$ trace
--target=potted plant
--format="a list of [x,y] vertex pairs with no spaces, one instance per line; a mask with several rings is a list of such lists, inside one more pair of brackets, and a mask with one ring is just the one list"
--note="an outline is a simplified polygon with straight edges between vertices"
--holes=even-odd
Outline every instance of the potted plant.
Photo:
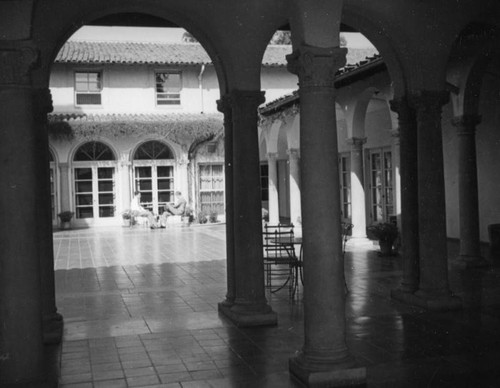
[[200,224],[204,224],[208,222],[208,218],[205,212],[202,211],[198,213],[198,221]]
[[122,213],[122,218],[125,226],[130,226],[131,221],[132,217],[132,212],[129,208]]
[[379,244],[382,255],[391,255],[393,245],[398,236],[398,231],[397,226],[393,223],[386,222],[372,225],[367,227],[368,232],[376,239],[379,241]]
[[73,212],[69,211],[63,211],[58,214],[59,219],[60,217],[61,225],[61,229],[70,229],[71,225],[71,220],[74,214]]
[[216,212],[211,212],[209,216],[209,222],[212,223],[216,223],[218,220],[218,213]]

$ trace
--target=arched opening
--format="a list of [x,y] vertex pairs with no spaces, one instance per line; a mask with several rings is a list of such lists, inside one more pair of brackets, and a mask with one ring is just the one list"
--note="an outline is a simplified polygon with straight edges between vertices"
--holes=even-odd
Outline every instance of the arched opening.
[[134,192],[141,192],[141,206],[155,214],[162,214],[166,205],[174,201],[174,168],[175,164],[174,155],[172,151],[168,145],[160,141],[151,140],[141,144],[135,151],[133,156]]
[[[82,27],[75,31],[76,23],[59,25],[61,36],[71,36],[63,43],[61,37],[53,37],[60,46],[59,50],[54,48],[54,62],[50,66],[50,82],[54,111],[50,116],[51,144],[58,155],[64,157],[67,148],[84,139],[103,139],[114,148],[117,160],[131,160],[133,164],[116,163],[115,224],[121,223],[117,216],[128,208],[134,192],[142,181],[144,208],[161,215],[165,204],[173,202],[174,188],[183,192],[193,208],[198,208],[201,200],[200,187],[202,169],[200,163],[221,165],[223,153],[203,152],[203,145],[222,132],[222,115],[217,111],[216,102],[226,84],[221,60],[211,60],[218,55],[206,32],[177,12],[164,16],[165,10],[154,10],[143,8],[140,12],[125,5],[123,7],[92,10],[84,17]],[[160,139],[158,143],[145,143],[132,157],[129,152],[150,137]],[[192,149],[202,150],[190,161]],[[171,188],[158,188],[169,180]],[[62,185],[60,190],[68,191],[69,187]],[[172,147],[161,147],[167,141]],[[180,27],[185,24],[190,32]],[[157,152],[170,153],[168,157]],[[144,188],[149,179],[150,188]],[[69,193],[60,193],[61,198]]]
[[95,141],[90,141],[79,146],[74,155],[73,160],[73,177],[75,216],[77,220],[82,220],[89,219],[96,220],[110,218],[114,217],[116,205],[115,201],[116,193],[116,158],[114,153],[109,146],[101,142]]

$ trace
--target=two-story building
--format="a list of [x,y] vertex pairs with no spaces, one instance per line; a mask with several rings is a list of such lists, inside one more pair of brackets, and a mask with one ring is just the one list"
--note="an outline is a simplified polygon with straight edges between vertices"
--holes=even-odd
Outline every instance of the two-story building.
[[[76,226],[118,224],[121,220],[121,213],[128,208],[134,191],[140,191],[143,206],[160,215],[166,203],[174,202],[174,191],[182,191],[195,212],[215,213],[224,217],[223,119],[216,107],[219,91],[216,75],[209,57],[199,44],[68,41],[61,50],[53,66],[50,85],[55,110],[49,117],[53,206],[53,221],[57,223],[57,214],[62,211],[75,212],[73,222]],[[263,63],[263,87],[272,99],[292,89],[296,84],[295,77],[285,70],[283,58],[289,47],[270,46]]]
[[[50,83],[54,110],[49,116],[51,162],[53,223],[58,224],[57,214],[63,211],[74,212],[73,225],[78,226],[121,224],[121,214],[129,207],[134,191],[141,192],[142,205],[156,214],[161,214],[166,203],[174,202],[174,191],[182,191],[195,215],[216,213],[219,219],[225,219],[223,117],[217,110],[219,87],[214,67],[208,55],[200,44],[82,41],[70,40],[61,49],[52,68]],[[261,82],[268,102],[294,91],[297,85],[296,76],[287,71],[285,57],[292,49],[287,45],[269,45],[263,60]],[[375,49],[349,49],[348,62],[352,64],[361,61]],[[266,195],[262,206],[268,207]]]

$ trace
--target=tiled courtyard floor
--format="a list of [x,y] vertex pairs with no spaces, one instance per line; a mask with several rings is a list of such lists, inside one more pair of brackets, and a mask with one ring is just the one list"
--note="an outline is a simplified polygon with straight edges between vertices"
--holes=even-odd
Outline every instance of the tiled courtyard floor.
[[[54,244],[58,309],[65,321],[61,358],[60,386],[77,388],[150,387],[270,387],[301,387],[288,373],[288,358],[303,345],[302,289],[291,302],[286,289],[268,296],[269,303],[278,314],[278,326],[262,328],[237,328],[217,313],[217,303],[223,300],[226,290],[225,257],[225,225],[208,225],[151,230],[144,228],[98,228],[54,232]],[[464,309],[454,312],[432,313],[395,302],[390,297],[390,290],[399,285],[401,274],[401,257],[379,257],[372,242],[350,240],[347,245],[346,274],[349,291],[346,308],[348,346],[360,365],[367,366],[367,387],[500,387],[500,267],[497,262],[489,269],[461,271],[450,259],[450,282],[452,290],[463,299]],[[456,254],[456,248],[450,244],[450,258]]]

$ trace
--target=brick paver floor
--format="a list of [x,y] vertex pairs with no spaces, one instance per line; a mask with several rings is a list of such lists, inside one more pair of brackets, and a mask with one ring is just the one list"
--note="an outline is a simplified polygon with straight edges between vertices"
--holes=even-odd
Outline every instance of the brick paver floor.
[[[300,387],[299,383],[288,375],[288,360],[303,344],[303,322],[302,287],[294,300],[290,300],[286,289],[268,296],[269,303],[278,314],[278,326],[262,328],[238,328],[217,313],[217,303],[223,300],[226,292],[225,251],[225,224],[187,227],[173,226],[166,229],[126,228],[117,227],[59,231],[54,232],[55,271],[58,309],[64,317],[64,335],[61,351],[60,386],[69,388],[158,387]],[[367,387],[497,387],[500,380],[498,362],[500,351],[500,273],[498,263],[487,269],[461,271],[452,262],[450,266],[450,285],[464,301],[464,309],[457,312],[432,313],[392,301],[389,292],[399,284],[401,276],[401,256],[378,257],[374,244],[365,240],[351,241],[347,243],[346,274],[348,290],[346,310],[348,346],[359,364],[367,366]]]

